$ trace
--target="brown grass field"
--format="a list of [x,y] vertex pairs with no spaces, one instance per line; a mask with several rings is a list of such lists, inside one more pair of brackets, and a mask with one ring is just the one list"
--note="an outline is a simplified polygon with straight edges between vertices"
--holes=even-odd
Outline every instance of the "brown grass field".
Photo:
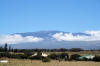
[[[74,52],[73,52],[68,51],[64,53],[69,53],[67,54],[70,55],[75,54],[84,55],[89,54],[93,55],[97,55],[100,56],[100,51],[86,51]],[[63,53],[63,52],[49,52],[46,54],[57,53],[55,54]]]
[[29,60],[23,60],[13,59],[9,59],[9,62],[7,63],[0,63],[0,66],[100,66],[100,62],[84,61],[60,61],[62,62],[52,60],[51,62],[44,62],[37,60],[31,60],[33,61]]

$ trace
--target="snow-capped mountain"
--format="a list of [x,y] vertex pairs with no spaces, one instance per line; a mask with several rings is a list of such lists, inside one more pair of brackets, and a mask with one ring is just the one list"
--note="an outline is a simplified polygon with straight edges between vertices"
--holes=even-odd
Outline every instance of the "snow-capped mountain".
[[57,48],[76,48],[91,49],[99,49],[100,47],[100,32],[95,33],[91,32],[79,33],[73,33],[61,31],[37,31],[39,32],[34,32],[20,33],[16,33],[11,35],[10,37],[13,41],[11,45],[10,42],[12,40],[8,41],[10,45],[14,48],[18,48],[23,49],[28,48],[26,49],[37,48],[48,48],[46,49],[50,48],[48,49]]

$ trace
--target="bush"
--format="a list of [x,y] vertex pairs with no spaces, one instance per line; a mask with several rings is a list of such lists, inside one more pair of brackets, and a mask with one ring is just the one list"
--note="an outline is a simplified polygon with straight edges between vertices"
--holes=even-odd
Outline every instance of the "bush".
[[27,59],[27,55],[23,54],[17,54],[18,57],[19,55],[19,59]]
[[57,60],[57,58],[60,56],[56,54],[54,52],[52,55],[51,53],[48,57],[52,59]]
[[[52,55],[51,53],[48,57],[54,60],[59,60],[63,59],[68,60],[69,57],[67,53],[55,54],[54,52]],[[65,58],[66,57],[68,58]]]
[[66,55],[68,60],[68,56],[69,57],[67,53],[62,53],[59,55],[61,59],[65,59],[65,57]]
[[93,61],[100,62],[100,56],[95,56],[93,59]]
[[47,58],[43,58],[42,61],[43,62],[50,62],[50,58],[46,57]]
[[32,55],[32,53],[30,52],[24,52],[24,54],[28,57]]
[[43,54],[39,52],[38,52],[36,56],[31,56],[29,59],[35,60],[33,59],[37,60],[40,60],[44,57],[40,56]]
[[10,58],[11,56],[11,54],[7,52],[3,52],[5,53],[0,53],[0,57],[6,57]]
[[42,56],[33,56],[28,59],[35,60],[41,60],[42,58]]
[[72,56],[71,54],[70,60],[79,60],[80,55],[78,54],[73,54]]
[[89,61],[89,59],[88,59],[84,57],[84,58],[79,61]]
[[75,52],[79,52],[84,50],[80,48],[79,48],[71,48],[70,51]]

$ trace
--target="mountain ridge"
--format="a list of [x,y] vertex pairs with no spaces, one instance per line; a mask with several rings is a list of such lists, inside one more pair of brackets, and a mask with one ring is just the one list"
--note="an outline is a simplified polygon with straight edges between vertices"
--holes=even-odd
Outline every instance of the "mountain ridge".
[[[39,48],[47,48],[51,49],[56,48],[75,48],[90,49],[99,49],[100,47],[100,41],[94,41],[96,42],[92,41],[94,42],[88,41],[58,41],[51,36],[57,33],[62,33],[67,34],[65,33],[69,34],[70,32],[58,31],[38,31],[36,32],[32,32],[20,33],[16,33],[14,34],[19,34],[24,37],[29,36],[39,37],[45,39],[43,41],[39,42],[35,43],[37,42],[33,43],[32,42],[26,43],[14,44],[10,44],[13,48],[17,48],[21,49],[28,48],[26,49]],[[75,36],[77,35],[88,36],[92,36],[90,34],[82,33],[71,33],[71,34]]]

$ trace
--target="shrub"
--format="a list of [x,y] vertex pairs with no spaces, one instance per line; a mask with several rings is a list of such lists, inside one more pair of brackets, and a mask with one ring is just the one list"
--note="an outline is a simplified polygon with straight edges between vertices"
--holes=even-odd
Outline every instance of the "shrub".
[[33,56],[28,59],[37,60],[41,60],[42,58],[42,56]]
[[20,57],[19,56],[15,54],[11,54],[11,57],[9,58],[14,58],[19,59]]
[[31,56],[29,59],[35,60],[33,59],[37,60],[40,60],[44,57],[40,56],[43,54],[39,52],[38,52],[36,56]]
[[89,61],[89,59],[85,58],[84,58],[79,61]]
[[11,54],[10,58],[22,59],[27,59],[27,56],[24,54]]
[[72,56],[71,54],[70,60],[79,60],[80,55],[78,54],[73,54]]
[[100,62],[100,56],[95,56],[93,59],[93,61],[95,61]]
[[24,52],[24,54],[28,57],[32,55],[32,53],[30,52]]
[[50,62],[50,58],[46,57],[47,58],[43,58],[42,61],[43,62]]
[[68,56],[69,57],[67,53],[62,53],[59,55],[61,59],[65,59],[65,57],[66,55],[68,60]]
[[[61,60],[62,59],[68,60],[68,56],[69,57],[67,53],[55,54],[54,52],[52,55],[51,53],[48,57],[54,60]],[[66,58],[67,56],[67,59]]]
[[23,54],[17,54],[18,57],[19,55],[19,59],[27,59],[27,55]]
[[79,48],[71,48],[70,51],[75,52],[79,52],[84,50],[80,48]]
[[54,52],[52,55],[51,53],[48,57],[52,59],[57,60],[57,58],[60,56],[56,54]]
[[6,57],[10,58],[11,54],[10,56],[10,53],[6,52],[2,53],[0,53],[0,57]]

